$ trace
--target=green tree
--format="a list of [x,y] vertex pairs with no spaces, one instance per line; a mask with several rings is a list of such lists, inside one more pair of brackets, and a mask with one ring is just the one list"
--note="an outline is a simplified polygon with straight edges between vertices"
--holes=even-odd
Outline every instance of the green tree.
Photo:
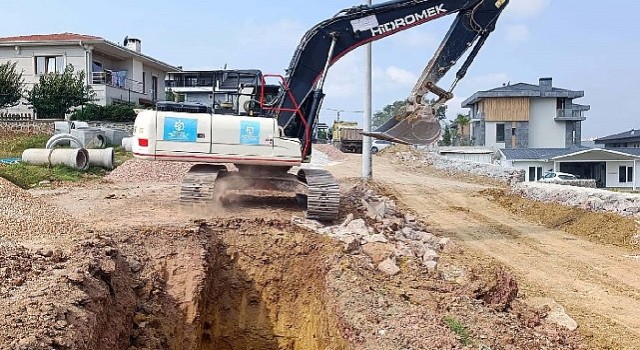
[[394,102],[391,104],[386,106],[380,111],[374,113],[372,120],[372,127],[375,128],[379,127],[395,116],[398,111],[407,104],[407,100],[400,100]]
[[90,87],[85,84],[85,76],[83,70],[74,75],[74,70],[72,65],[68,65],[63,73],[53,73],[41,75],[39,81],[27,95],[27,99],[34,108],[40,117],[47,118],[63,118],[72,108],[83,105],[91,101],[93,97],[93,93]]
[[22,72],[17,73],[16,66],[17,62],[7,62],[0,65],[0,108],[5,108],[14,106],[18,104],[24,92],[24,84]]
[[442,140],[441,143],[442,146],[451,146],[452,142],[451,128],[449,126],[445,126],[445,127]]
[[[372,127],[376,128],[382,125],[392,118],[407,104],[407,100],[400,100],[394,102],[391,104],[384,107],[382,111],[375,112],[372,119]],[[439,120],[444,120],[446,117],[447,105],[441,105],[436,112],[436,118]],[[428,101],[429,105],[433,105],[436,101],[434,98]]]

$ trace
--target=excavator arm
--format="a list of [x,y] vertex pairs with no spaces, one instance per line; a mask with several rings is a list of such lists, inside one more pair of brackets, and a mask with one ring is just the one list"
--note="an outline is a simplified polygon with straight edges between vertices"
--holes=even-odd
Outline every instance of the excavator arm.
[[[376,138],[411,144],[430,144],[439,137],[440,128],[433,111],[453,97],[452,91],[457,81],[463,78],[468,68],[490,33],[494,30],[496,22],[509,0],[394,0],[372,6],[363,5],[343,10],[330,19],[323,21],[307,32],[296,50],[287,72],[286,84],[288,92],[281,95],[279,104],[278,123],[289,137],[297,137],[303,141],[304,149],[310,152],[308,145],[311,141],[309,130],[313,128],[324,97],[323,86],[329,68],[342,57],[360,46],[451,14],[458,14],[451,27],[411,93],[406,106],[401,112],[370,135]],[[436,85],[439,81],[471,47],[471,52],[459,71],[452,87],[444,90]],[[424,104],[424,96],[431,92],[438,96],[437,102],[432,106]]]

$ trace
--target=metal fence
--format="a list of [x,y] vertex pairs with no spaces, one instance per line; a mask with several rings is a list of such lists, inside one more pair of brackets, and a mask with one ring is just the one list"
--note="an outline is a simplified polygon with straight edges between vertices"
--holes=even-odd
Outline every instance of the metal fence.
[[107,71],[101,72],[92,72],[92,84],[106,85],[123,89],[138,93],[144,93],[144,87],[143,83],[138,81],[126,78],[120,77],[115,72]]

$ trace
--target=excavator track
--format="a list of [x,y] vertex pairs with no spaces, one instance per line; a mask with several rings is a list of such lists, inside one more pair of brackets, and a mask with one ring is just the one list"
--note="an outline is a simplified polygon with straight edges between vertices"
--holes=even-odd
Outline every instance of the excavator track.
[[340,201],[340,189],[339,185],[333,176],[327,170],[319,169],[300,169],[298,173],[299,180],[307,185],[307,209],[306,218],[324,221],[332,221],[338,218]]
[[194,203],[207,202],[213,200],[215,196],[215,182],[219,174],[227,171],[226,167],[218,165],[202,164],[197,164],[192,167],[183,179],[180,194],[180,199],[181,203]]

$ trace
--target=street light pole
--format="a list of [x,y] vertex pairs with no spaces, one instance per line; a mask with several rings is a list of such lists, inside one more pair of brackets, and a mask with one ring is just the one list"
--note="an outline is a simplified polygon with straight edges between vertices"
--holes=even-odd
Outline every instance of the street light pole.
[[[363,133],[371,133],[372,107],[372,43],[365,44],[365,93],[364,110],[363,125]],[[362,178],[369,179],[373,177],[372,168],[372,157],[371,152],[372,140],[370,136],[363,136],[362,157]],[[367,5],[372,6],[372,0],[366,0]]]

